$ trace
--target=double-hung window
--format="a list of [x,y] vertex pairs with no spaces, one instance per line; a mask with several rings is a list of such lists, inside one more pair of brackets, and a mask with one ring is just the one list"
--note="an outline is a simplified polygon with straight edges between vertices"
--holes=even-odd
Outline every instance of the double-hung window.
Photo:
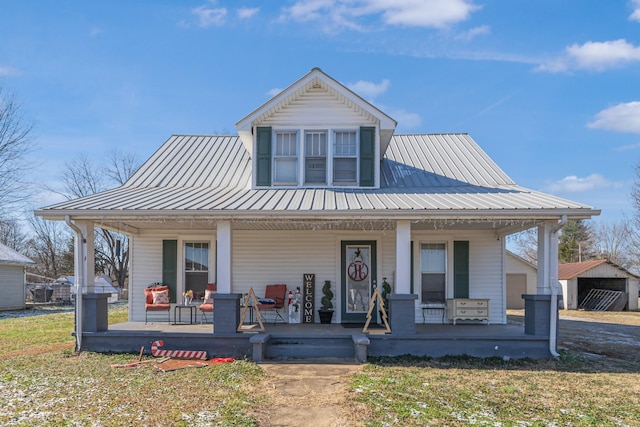
[[327,180],[327,135],[326,131],[305,131],[305,170],[304,174],[305,184],[326,184]]
[[358,181],[357,179],[358,167],[357,133],[354,131],[335,131],[333,145],[333,185],[357,185]]
[[274,165],[273,180],[274,184],[283,185],[297,185],[298,181],[297,177],[298,163],[297,132],[293,131],[277,131],[275,134],[274,161]]
[[209,261],[209,243],[200,242],[184,243],[184,270],[185,276],[184,291],[191,290],[197,296],[204,293],[208,281]]
[[420,253],[421,267],[421,303],[434,302],[445,302],[446,288],[446,245],[443,243],[425,243],[421,245]]

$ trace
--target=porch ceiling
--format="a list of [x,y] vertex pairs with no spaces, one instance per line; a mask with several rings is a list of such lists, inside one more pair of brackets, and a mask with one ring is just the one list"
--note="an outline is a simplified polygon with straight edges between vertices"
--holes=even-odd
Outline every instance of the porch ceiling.
[[[251,218],[240,219],[234,218],[168,217],[148,218],[115,218],[85,218],[93,221],[96,226],[128,234],[135,235],[145,231],[215,231],[218,221],[230,221],[234,230],[282,231],[291,230],[341,231],[379,231],[396,230],[396,219],[377,219],[355,218],[328,219],[278,218],[263,219]],[[502,234],[508,234],[534,227],[544,219],[532,219],[466,218],[434,218],[430,219],[410,219],[412,230],[432,231],[437,230],[494,230]]]

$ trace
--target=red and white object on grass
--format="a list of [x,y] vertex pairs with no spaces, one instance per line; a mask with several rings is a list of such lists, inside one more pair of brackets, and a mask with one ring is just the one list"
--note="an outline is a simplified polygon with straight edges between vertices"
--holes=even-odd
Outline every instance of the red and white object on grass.
[[171,357],[185,359],[206,359],[207,355],[206,351],[179,350],[162,350],[158,348],[164,346],[163,340],[157,340],[152,343],[151,350],[152,355],[156,357]]

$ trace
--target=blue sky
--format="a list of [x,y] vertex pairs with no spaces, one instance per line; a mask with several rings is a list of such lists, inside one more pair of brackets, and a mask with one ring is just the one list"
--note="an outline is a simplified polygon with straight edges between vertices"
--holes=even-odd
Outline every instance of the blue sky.
[[[624,214],[632,214],[629,197],[640,155],[640,0],[408,0],[210,1],[204,0],[74,1],[0,0],[0,79],[22,104],[26,115],[36,121],[35,177],[55,187],[64,163],[82,153],[98,161],[114,149],[129,151],[146,160],[171,134],[235,134],[235,123],[316,66],[398,120],[397,133],[467,132],[518,184],[585,203],[604,211],[599,221],[615,222]],[[41,195],[40,206],[58,200],[47,193]]]

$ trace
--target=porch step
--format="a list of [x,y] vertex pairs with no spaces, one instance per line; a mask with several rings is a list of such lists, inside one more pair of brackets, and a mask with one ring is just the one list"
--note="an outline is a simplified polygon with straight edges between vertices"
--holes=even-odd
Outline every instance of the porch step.
[[347,359],[361,362],[366,359],[366,347],[369,343],[369,339],[362,334],[357,334],[333,336],[316,336],[282,335],[261,334],[251,338],[254,348],[254,360],[261,363],[264,359],[275,360],[304,359]]
[[345,337],[272,337],[267,343],[265,350],[265,357],[268,359],[290,359],[313,358],[349,358],[353,359],[355,355],[353,341],[351,336]]

